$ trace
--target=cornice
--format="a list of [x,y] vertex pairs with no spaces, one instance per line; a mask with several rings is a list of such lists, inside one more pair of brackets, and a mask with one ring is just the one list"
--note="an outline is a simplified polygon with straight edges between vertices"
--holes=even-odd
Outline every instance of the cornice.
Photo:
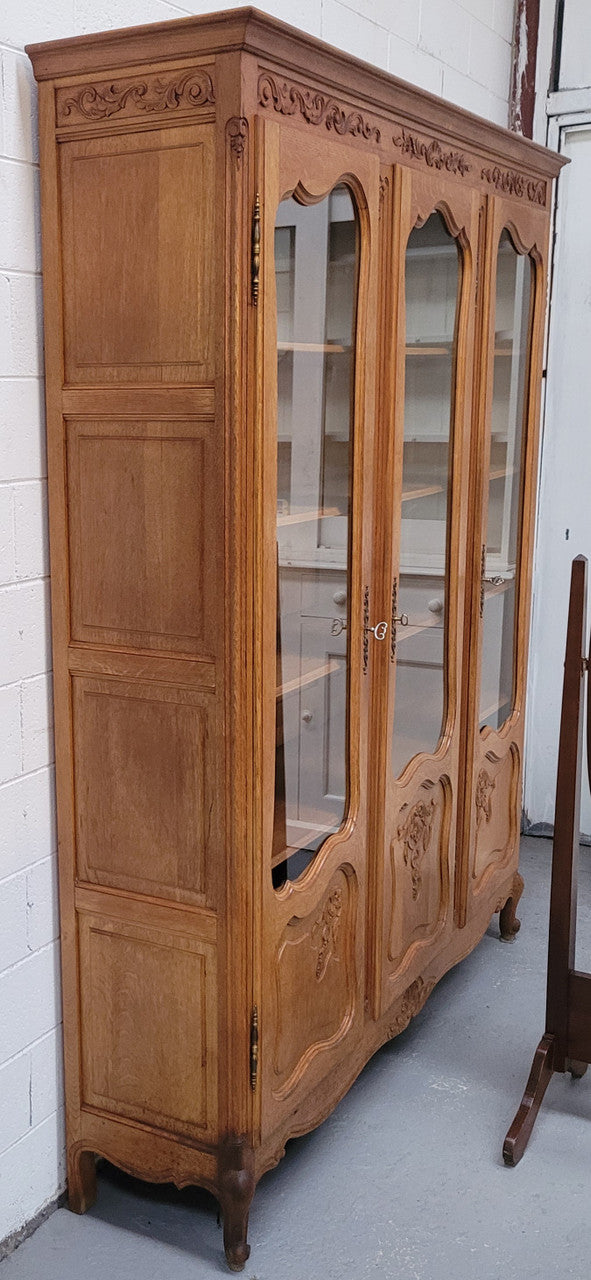
[[120,69],[187,58],[210,57],[239,50],[261,60],[261,70],[271,66],[279,73],[320,81],[324,90],[351,103],[351,109],[385,115],[397,123],[404,119],[405,127],[437,137],[443,147],[469,147],[485,159],[496,159],[501,151],[507,164],[539,177],[555,177],[565,160],[546,149],[364,62],[249,6],[215,13],[26,46],[37,79],[67,83],[68,77],[104,74]]

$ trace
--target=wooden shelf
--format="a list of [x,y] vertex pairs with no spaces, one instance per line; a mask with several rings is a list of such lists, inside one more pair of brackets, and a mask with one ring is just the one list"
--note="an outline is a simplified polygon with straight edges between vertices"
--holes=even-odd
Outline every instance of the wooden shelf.
[[277,527],[282,527],[317,521],[323,518],[333,517],[338,516],[343,514],[336,508],[318,509],[312,511],[298,512],[285,516],[277,516]]
[[279,340],[277,343],[277,348],[278,352],[288,352],[292,351],[297,352],[343,354],[351,351],[351,347],[335,343],[288,342]]
[[[283,849],[273,854],[271,860],[272,868],[282,863],[299,851],[306,848],[312,840],[316,841],[320,835],[323,840],[338,829],[337,816],[334,814],[334,821],[328,825],[304,824],[297,823],[304,828],[300,837],[292,838],[292,842]],[[292,830],[296,823],[290,822],[289,825]],[[311,851],[311,858],[315,855],[316,850]]]
[[480,727],[482,727],[487,719],[504,706],[510,707],[511,701],[511,695],[506,696],[499,696],[495,699],[480,712]]
[[515,474],[517,468],[513,467],[496,469],[489,473],[489,481],[495,480]]
[[336,660],[332,660],[327,663],[323,664],[293,678],[285,681],[276,687],[276,697],[277,699],[326,677],[339,669],[340,663]]
[[408,489],[402,492],[402,502],[408,501],[421,498],[443,492],[443,485],[432,485],[414,489]]
[[452,349],[452,345],[423,345],[418,344],[406,346],[405,351],[407,357],[412,356],[447,356],[451,355]]

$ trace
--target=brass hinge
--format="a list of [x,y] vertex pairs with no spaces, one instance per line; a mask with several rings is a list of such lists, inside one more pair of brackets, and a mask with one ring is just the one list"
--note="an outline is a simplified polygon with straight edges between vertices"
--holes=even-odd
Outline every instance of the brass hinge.
[[256,1090],[257,1084],[259,1057],[259,1031],[258,1008],[255,1004],[252,1010],[251,1019],[250,1044],[250,1083],[252,1091]]
[[260,273],[260,248],[261,234],[260,197],[258,191],[256,194],[253,214],[252,229],[251,262],[251,297],[253,305],[256,306],[258,302]]

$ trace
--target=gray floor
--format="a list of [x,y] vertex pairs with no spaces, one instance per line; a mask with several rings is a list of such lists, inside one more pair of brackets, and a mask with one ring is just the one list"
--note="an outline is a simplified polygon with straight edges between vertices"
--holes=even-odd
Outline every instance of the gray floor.
[[[364,1280],[373,1276],[406,1280],[565,1280],[591,1277],[591,1073],[577,1084],[563,1076],[553,1078],[526,1155],[517,1169],[505,1169],[500,1155],[503,1137],[518,1103],[543,1026],[550,847],[548,841],[524,839],[522,861],[526,887],[520,912],[523,930],[514,945],[500,944],[493,925],[475,952],[440,983],[411,1027],[377,1054],[331,1118],[314,1133],[289,1144],[285,1160],[259,1184],[251,1215],[251,1258],[244,1272],[245,1280]],[[97,1205],[82,1219],[60,1209],[0,1267],[0,1280],[212,1280],[226,1274],[215,1202],[203,1192],[148,1187],[108,1170],[101,1177]],[[591,850],[584,849],[580,868],[578,966],[591,969]]]

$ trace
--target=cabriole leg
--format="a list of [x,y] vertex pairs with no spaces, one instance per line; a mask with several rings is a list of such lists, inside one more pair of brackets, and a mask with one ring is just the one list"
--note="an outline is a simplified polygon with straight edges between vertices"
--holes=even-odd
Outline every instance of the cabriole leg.
[[220,1149],[219,1160],[219,1182],[224,1234],[224,1247],[229,1268],[233,1271],[242,1271],[250,1253],[250,1247],[247,1242],[247,1235],[249,1211],[255,1188],[254,1171],[254,1153],[245,1138],[229,1138]]
[[75,1213],[82,1214],[93,1205],[97,1195],[95,1155],[91,1152],[75,1148],[68,1151],[68,1167],[67,1176],[69,1208]]
[[513,942],[522,922],[516,917],[516,911],[524,886],[523,876],[516,870],[513,879],[511,893],[501,910],[499,924],[501,941]]

